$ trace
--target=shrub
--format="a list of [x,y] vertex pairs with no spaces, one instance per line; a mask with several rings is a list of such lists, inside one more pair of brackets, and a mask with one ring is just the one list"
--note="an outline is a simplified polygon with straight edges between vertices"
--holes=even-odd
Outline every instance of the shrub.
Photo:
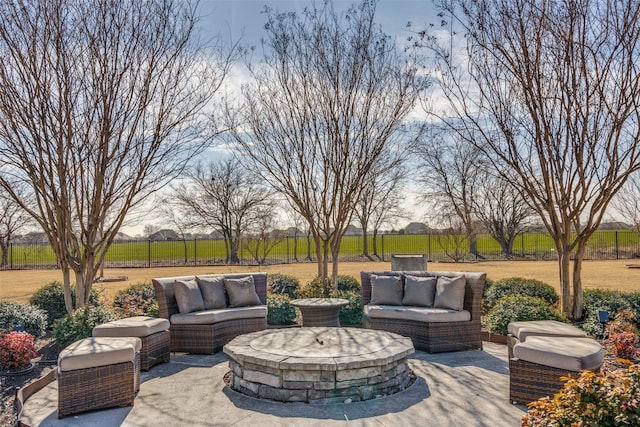
[[568,379],[561,390],[553,399],[545,398],[529,404],[529,409],[522,421],[522,427],[571,426],[597,426],[640,425],[640,410],[638,406],[640,399],[640,365],[635,365],[625,369],[608,372],[604,374],[587,371],[582,371],[577,377]]
[[37,356],[37,352],[34,343],[34,336],[28,332],[20,331],[22,332],[13,331],[0,336],[0,366],[4,369],[17,369],[26,367],[31,363],[31,359]]
[[45,334],[47,326],[47,316],[45,311],[31,304],[26,304],[8,301],[4,301],[0,303],[0,331],[10,331],[17,326],[23,326],[24,330],[35,337],[41,337]]
[[114,313],[102,307],[87,306],[76,311],[55,322],[53,332],[58,345],[63,348],[78,340],[92,336],[92,329],[96,326],[100,324],[115,320],[118,318]]
[[315,277],[312,281],[308,283],[298,291],[297,298],[328,298],[333,290],[330,278],[328,278],[323,281],[320,277]]
[[612,334],[605,342],[605,345],[610,348],[611,352],[619,358],[628,359],[635,359],[638,355],[638,350],[637,346],[639,337],[631,332],[617,332]]
[[611,318],[615,319],[617,312],[624,309],[630,309],[631,306],[624,293],[616,291],[600,289],[586,289],[583,294],[584,298],[585,319],[581,326],[584,331],[594,336],[601,335],[602,327],[599,322],[598,315],[598,310],[604,310],[608,311]]
[[361,325],[363,312],[362,303],[362,296],[360,291],[336,290],[329,295],[334,298],[341,298],[349,300],[349,304],[341,308],[339,315],[340,323],[342,326],[351,325]]
[[636,319],[635,313],[630,309],[620,309],[615,314],[615,318],[610,322],[608,326],[609,334],[613,334],[625,332],[629,332],[635,335],[638,335],[638,329],[635,323]]
[[548,305],[554,305],[558,303],[559,297],[557,293],[553,287],[539,280],[515,277],[498,280],[494,282],[484,293],[484,311],[487,313],[495,306],[498,300],[507,296],[514,295],[524,295],[541,298],[546,301]]
[[361,292],[361,284],[357,279],[352,276],[346,275],[339,275],[337,279],[338,279],[338,283],[337,288],[340,291],[346,291]]
[[[58,281],[54,281],[38,289],[31,297],[29,301],[32,304],[44,310],[47,314],[47,323],[50,328],[55,321],[67,315],[67,312],[64,300],[64,285]],[[99,292],[93,288],[90,292],[89,304],[95,306],[99,306]],[[71,295],[73,303],[75,304],[75,286],[71,286]]]
[[286,275],[276,273],[268,276],[268,293],[286,295],[291,298],[295,298],[300,287],[300,283],[298,279],[294,276]]
[[513,295],[499,299],[498,301],[488,314],[486,319],[488,332],[506,335],[509,323],[517,321],[546,320],[551,320],[566,321],[566,318],[559,311],[548,304],[548,302],[540,298],[526,295]]
[[290,303],[291,299],[288,295],[274,294],[267,294],[267,306],[268,310],[267,315],[267,320],[270,325],[290,325],[295,323],[295,319],[297,315],[295,307]]
[[113,302],[113,309],[115,314],[121,318],[145,315],[154,317],[158,317],[158,308],[155,291],[152,284],[142,283],[138,283],[117,292]]

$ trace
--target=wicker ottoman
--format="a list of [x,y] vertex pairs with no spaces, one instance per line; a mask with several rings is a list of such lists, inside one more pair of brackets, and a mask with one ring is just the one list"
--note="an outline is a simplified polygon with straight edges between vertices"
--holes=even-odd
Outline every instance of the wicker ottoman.
[[508,323],[508,346],[509,358],[513,357],[513,346],[518,343],[526,341],[527,337],[532,336],[566,337],[587,338],[587,334],[580,329],[569,324],[553,320],[541,320],[537,321],[521,321]]
[[527,404],[543,397],[553,397],[563,386],[562,376],[576,375],[582,370],[598,371],[602,364],[604,355],[602,347],[598,342],[590,338],[547,336],[530,336],[525,341],[516,343],[512,348],[513,356],[509,358],[510,380],[510,400],[515,403]]
[[133,405],[135,394],[139,389],[140,381],[139,357],[141,345],[140,338],[86,338],[70,345],[60,352],[58,359],[58,417],[60,418],[73,414],[89,411],[114,407]]
[[94,337],[136,337],[141,339],[142,343],[142,348],[140,353],[141,363],[140,369],[146,371],[153,366],[160,363],[170,361],[170,335],[169,330],[170,324],[169,320],[165,319],[142,316],[136,316],[106,323],[95,327],[92,333]]

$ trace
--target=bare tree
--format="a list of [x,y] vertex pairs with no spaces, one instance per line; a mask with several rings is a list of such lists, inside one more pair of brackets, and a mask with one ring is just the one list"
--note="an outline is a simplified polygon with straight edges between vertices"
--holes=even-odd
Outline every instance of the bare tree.
[[[7,266],[9,260],[8,256],[9,250],[9,246],[16,234],[25,229],[29,224],[33,222],[28,213],[13,199],[6,194],[2,187],[0,187],[0,247],[1,255],[0,266]],[[14,190],[15,194],[27,203],[25,187],[14,186]]]
[[398,50],[393,41],[374,23],[376,1],[364,1],[340,14],[333,9],[333,3],[325,2],[322,8],[311,7],[299,15],[292,13],[278,13],[267,7],[267,17],[264,60],[256,67],[250,66],[254,82],[243,88],[244,105],[240,108],[229,112],[228,116],[234,126],[231,136],[246,156],[251,159],[254,170],[277,191],[285,195],[296,209],[308,222],[315,242],[319,278],[329,278],[328,260],[333,259],[332,272],[333,285],[337,286],[338,256],[342,238],[351,222],[355,207],[377,163],[393,147],[401,151],[411,136],[404,131],[403,122],[413,107],[425,83],[413,62]]
[[481,184],[486,174],[486,165],[481,150],[470,144],[456,133],[433,125],[427,135],[416,148],[417,160],[419,164],[416,175],[416,180],[422,187],[420,193],[421,199],[433,206],[432,221],[449,227],[453,221],[468,240],[470,254],[477,256],[477,237],[480,232],[479,221],[475,212]]
[[[0,53],[0,186],[34,218],[44,230],[61,266],[67,311],[73,311],[70,289],[70,272],[75,273],[76,309],[86,304],[97,271],[128,212],[180,173],[188,161],[208,143],[198,128],[200,114],[218,88],[229,67],[229,59],[218,52],[206,53],[194,35],[196,9],[190,2],[167,0],[132,0],[87,2],[79,0],[0,2]],[[35,205],[26,206],[11,187],[11,181],[28,183],[34,195]]]
[[554,240],[559,259],[562,310],[575,320],[583,317],[582,263],[588,239],[598,227],[612,198],[622,187],[630,174],[640,169],[640,8],[638,0],[562,0],[453,0],[444,2],[444,18],[454,29],[462,26],[467,48],[462,59],[451,40],[429,38],[441,79],[439,95],[448,98],[447,109],[434,112],[447,122],[467,125],[459,134],[479,145],[528,199]]
[[522,194],[501,176],[493,176],[486,172],[480,183],[479,195],[474,201],[474,212],[481,221],[488,232],[500,245],[504,256],[509,259],[513,256],[513,246],[517,235],[523,232],[529,224],[536,212],[529,206]]
[[273,249],[278,245],[284,241],[287,237],[282,231],[275,230],[274,225],[275,217],[273,208],[270,207],[265,209],[261,209],[256,213],[254,222],[251,228],[246,235],[244,239],[244,247],[252,256],[257,264],[265,264],[267,258]]
[[236,264],[240,262],[239,251],[241,247],[243,234],[252,227],[255,222],[263,216],[263,210],[274,210],[275,202],[270,190],[261,183],[259,177],[248,172],[239,160],[232,158],[216,162],[212,162],[206,167],[200,163],[186,173],[188,179],[174,187],[171,196],[166,200],[176,209],[189,227],[207,226],[220,231],[224,238],[227,256],[226,263]]
[[631,223],[636,233],[640,236],[640,173],[635,174],[630,176],[623,188],[618,192],[612,202],[612,206],[623,216],[624,220]]

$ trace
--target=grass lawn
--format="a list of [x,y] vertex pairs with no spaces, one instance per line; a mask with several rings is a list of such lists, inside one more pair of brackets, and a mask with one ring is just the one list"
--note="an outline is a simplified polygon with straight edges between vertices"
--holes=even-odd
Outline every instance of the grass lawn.
[[[127,281],[96,283],[93,287],[103,291],[107,300],[111,300],[116,292],[133,284],[144,282],[150,282],[151,278],[210,273],[223,273],[253,271],[262,271],[292,275],[298,278],[303,285],[312,279],[317,273],[317,266],[314,262],[263,266],[205,266],[195,267],[191,266],[177,267],[105,269],[105,276],[127,276]],[[487,261],[476,263],[447,263],[439,262],[429,263],[428,269],[432,271],[483,271],[493,280],[515,276],[538,279],[550,284],[559,290],[558,268],[556,261]],[[584,288],[601,288],[628,291],[640,291],[640,269],[625,267],[634,260],[615,260],[611,261],[584,261],[582,279]],[[2,270],[0,274],[0,300],[8,300],[27,302],[31,294],[44,285],[52,281],[61,281],[62,277],[60,270]],[[390,269],[390,262],[344,262],[339,265],[339,274],[350,275],[359,279],[360,271],[384,271]]]

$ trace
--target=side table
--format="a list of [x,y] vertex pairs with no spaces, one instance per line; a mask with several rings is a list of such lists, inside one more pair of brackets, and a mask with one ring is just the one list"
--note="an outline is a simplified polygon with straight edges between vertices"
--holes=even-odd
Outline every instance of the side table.
[[349,304],[348,299],[336,298],[309,298],[305,299],[298,299],[290,301],[292,305],[299,308],[302,316],[302,327],[340,327],[339,314],[341,308]]

